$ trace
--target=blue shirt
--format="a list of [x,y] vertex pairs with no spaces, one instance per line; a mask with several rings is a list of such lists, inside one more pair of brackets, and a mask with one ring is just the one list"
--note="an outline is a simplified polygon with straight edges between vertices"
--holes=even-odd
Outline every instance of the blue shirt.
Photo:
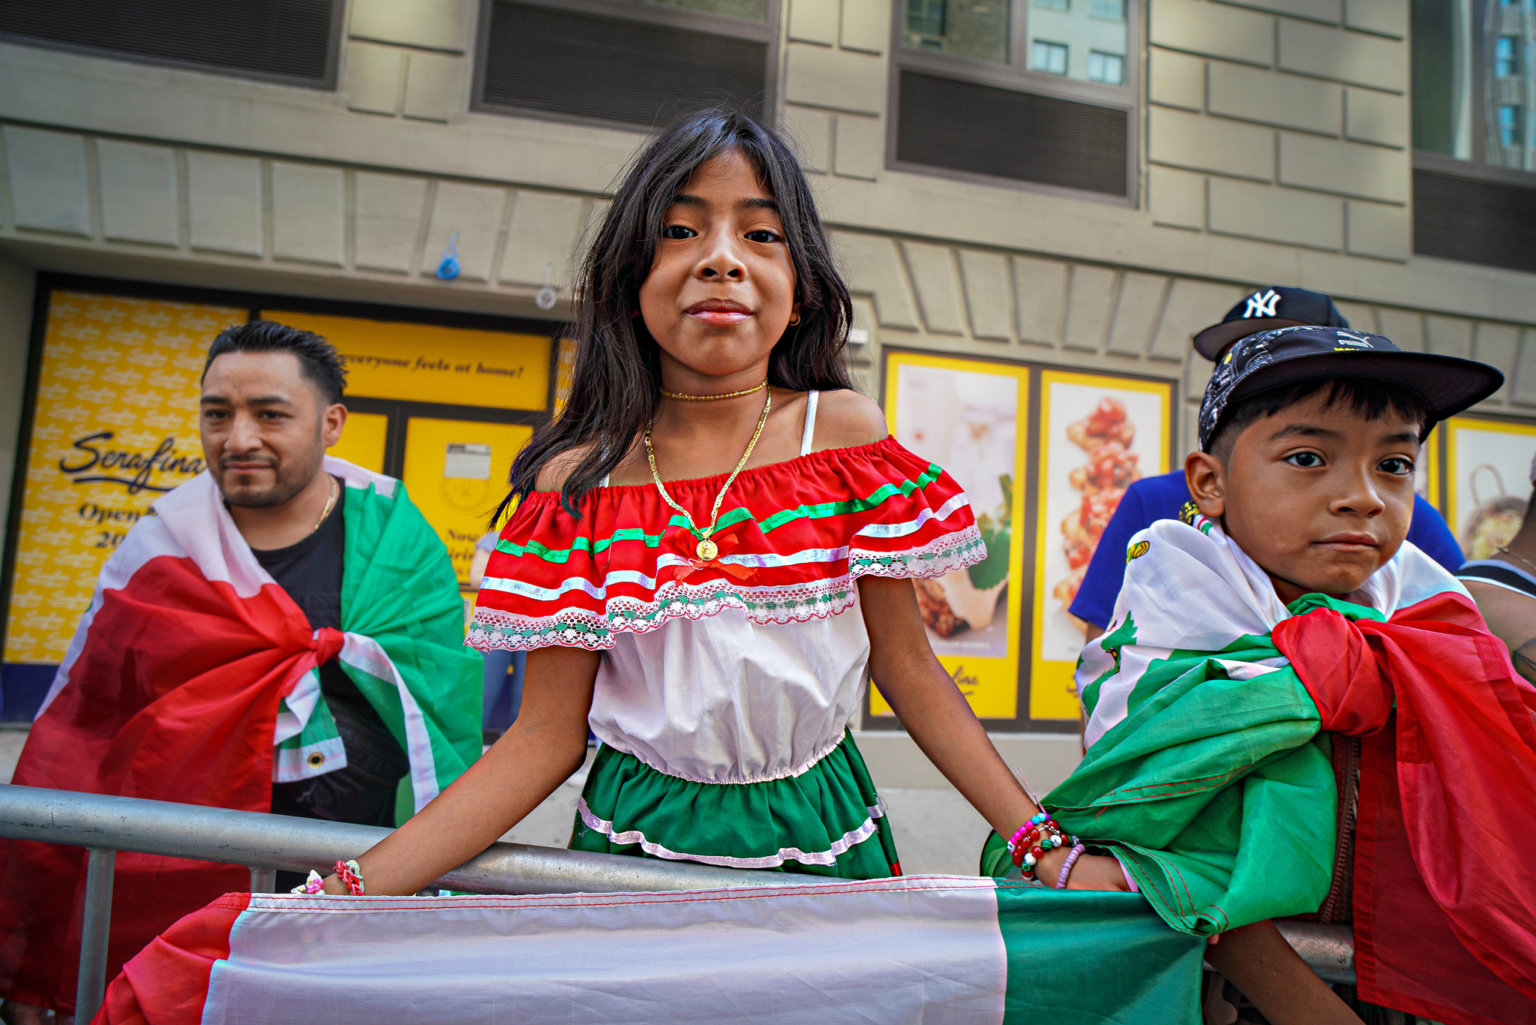
[[[1137,481],[1128,488],[1100,539],[1078,592],[1068,609],[1072,614],[1100,629],[1105,628],[1112,617],[1114,604],[1123,581],[1126,549],[1133,535],[1158,520],[1177,518],[1184,504],[1192,499],[1183,469],[1174,472]],[[1437,510],[1416,493],[1414,510],[1407,539],[1454,575],[1462,566],[1463,556],[1454,537]]]

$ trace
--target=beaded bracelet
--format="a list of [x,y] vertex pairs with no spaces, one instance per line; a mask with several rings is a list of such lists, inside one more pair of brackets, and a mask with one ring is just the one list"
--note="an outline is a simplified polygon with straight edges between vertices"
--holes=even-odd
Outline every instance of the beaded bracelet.
[[1067,855],[1059,872],[1054,888],[1061,889],[1066,888],[1070,874],[1075,864],[1085,850],[1085,846],[1073,836],[1074,843]]
[[339,878],[346,886],[349,894],[353,896],[360,896],[365,894],[365,887],[361,869],[358,862],[354,858],[344,861],[339,861],[335,864],[334,869]]
[[1035,879],[1035,866],[1048,850],[1067,845],[1065,835],[1055,823],[1049,813],[1042,810],[1017,830],[1007,844],[1014,865],[1019,868],[1025,879]]

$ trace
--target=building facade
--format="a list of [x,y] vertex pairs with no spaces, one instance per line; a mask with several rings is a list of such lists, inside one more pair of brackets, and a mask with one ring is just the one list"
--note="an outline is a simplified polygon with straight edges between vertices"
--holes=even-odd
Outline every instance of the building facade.
[[[72,583],[40,579],[46,544],[67,549],[88,578],[105,552],[78,550],[134,515],[104,501],[39,505],[39,480],[120,450],[48,423],[64,407],[138,393],[133,355],[169,345],[166,367],[181,366],[225,322],[258,313],[306,319],[346,339],[368,459],[400,473],[419,442],[448,505],[474,511],[511,449],[555,407],[574,262],[617,176],[655,123],[705,100],[737,102],[783,125],[808,170],[857,309],[850,354],[862,389],[883,401],[898,433],[954,447],[926,415],[960,381],[1002,381],[965,421],[990,437],[999,486],[968,484],[1010,556],[995,572],[932,600],[971,628],[946,637],[946,660],[1012,758],[1058,777],[1077,752],[1062,601],[1092,533],[1092,489],[1071,473],[1102,450],[1092,414],[1101,399],[1139,423],[1121,446],[1141,474],[1175,467],[1194,442],[1194,415],[1210,366],[1191,351],[1190,335],[1263,286],[1288,283],[1331,293],[1353,325],[1412,348],[1477,358],[1501,368],[1508,382],[1455,432],[1440,430],[1421,483],[1460,533],[1503,498],[1524,501],[1527,481],[1509,468],[1536,451],[1536,118],[1532,0],[298,0],[280,4],[208,5],[208,25],[153,24],[155,3],[138,4],[139,31],[71,15],[72,4],[16,2],[0,18],[0,478],[7,490],[5,700],[21,709],[49,659],[12,649],[28,621],[67,635],[81,606]],[[421,384],[437,358],[443,370],[507,386],[478,401],[454,386]],[[174,389],[121,415],[142,420],[193,401]],[[168,487],[193,466],[168,451],[144,473]],[[356,384],[394,359],[417,376]],[[908,771],[904,739],[870,757]],[[877,697],[863,719],[871,732],[888,726]],[[65,596],[15,609],[26,589]],[[428,424],[484,424],[484,437]],[[154,437],[133,450],[152,463]]]

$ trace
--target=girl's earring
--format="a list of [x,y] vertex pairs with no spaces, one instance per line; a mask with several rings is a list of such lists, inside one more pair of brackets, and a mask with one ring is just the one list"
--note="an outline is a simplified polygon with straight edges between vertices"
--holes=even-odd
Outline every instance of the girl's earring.
[[788,321],[788,326],[792,327],[797,326],[800,322],[800,314],[797,312],[792,314]]

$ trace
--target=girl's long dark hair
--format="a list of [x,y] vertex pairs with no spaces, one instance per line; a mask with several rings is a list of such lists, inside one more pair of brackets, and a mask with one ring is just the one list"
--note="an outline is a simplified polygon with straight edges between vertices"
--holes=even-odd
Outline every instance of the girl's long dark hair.
[[787,330],[770,355],[769,384],[792,390],[852,388],[842,353],[853,310],[848,292],[835,268],[808,183],[792,153],[772,131],[742,113],[715,108],[688,117],[672,126],[637,156],[625,175],[580,270],[573,330],[577,351],[570,397],[561,415],[536,433],[516,459],[510,475],[510,492],[495,513],[498,521],[512,501],[531,493],[541,469],[553,459],[583,443],[596,442],[572,469],[562,485],[562,504],[575,515],[575,502],[619,464],[655,410],[660,384],[658,349],[639,314],[639,289],[651,269],[666,210],[700,166],[721,153],[736,149],[749,159],[776,202],[796,275],[800,322]]

